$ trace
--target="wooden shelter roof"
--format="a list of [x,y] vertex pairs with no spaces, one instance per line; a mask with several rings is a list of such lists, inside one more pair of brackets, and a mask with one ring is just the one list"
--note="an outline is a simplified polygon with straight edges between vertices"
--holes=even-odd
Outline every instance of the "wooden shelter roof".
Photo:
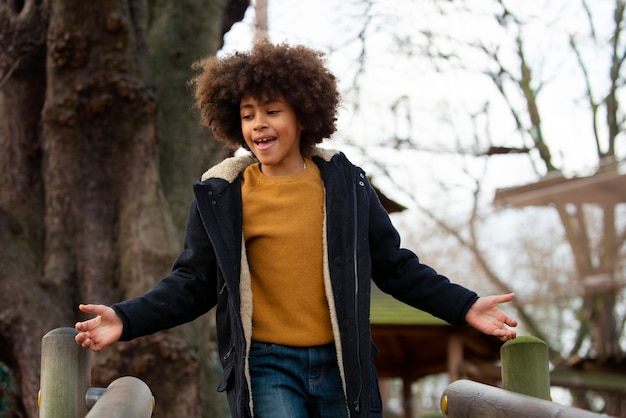
[[411,307],[385,294],[373,285],[371,303],[371,318],[372,338],[380,353],[375,359],[378,375],[382,378],[400,378],[410,382],[428,375],[449,372],[451,381],[466,376],[485,383],[494,384],[500,379],[500,371],[498,365],[501,342],[496,338],[485,335],[470,327],[455,327],[427,313]]
[[539,181],[534,183],[497,190],[494,199],[495,207],[512,206],[546,206],[556,203],[564,204],[568,203],[581,204],[586,203],[609,204],[626,203],[626,175],[615,171],[597,173],[591,176],[567,178],[560,173],[547,176]]
[[[470,327],[454,327],[427,313],[411,307],[389,296],[372,284],[370,321],[373,341],[380,351],[375,360],[378,376],[382,378],[402,378],[406,384],[432,374],[448,372],[451,382],[465,376],[483,383],[496,384],[500,379],[500,371],[498,366],[501,342],[494,337],[487,336]],[[388,214],[400,212],[406,208],[388,197],[379,189],[373,186]]]

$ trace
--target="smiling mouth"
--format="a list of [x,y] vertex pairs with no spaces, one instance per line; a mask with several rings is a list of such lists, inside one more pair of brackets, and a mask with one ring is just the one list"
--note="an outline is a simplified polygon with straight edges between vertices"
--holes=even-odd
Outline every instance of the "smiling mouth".
[[261,149],[265,148],[272,144],[272,143],[276,141],[277,137],[263,137],[265,138],[260,138],[253,141],[256,146]]

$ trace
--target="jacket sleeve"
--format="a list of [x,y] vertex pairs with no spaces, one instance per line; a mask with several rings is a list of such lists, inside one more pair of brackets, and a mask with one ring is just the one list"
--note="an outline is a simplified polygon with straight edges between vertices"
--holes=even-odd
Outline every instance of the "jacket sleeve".
[[400,247],[400,237],[372,187],[368,187],[369,227],[369,241],[372,264],[372,279],[381,290],[390,294],[395,298],[411,306],[425,311],[454,325],[466,325],[465,316],[468,310],[478,298],[476,293],[450,281],[447,277],[439,274],[431,267],[421,263],[417,255],[410,250]]
[[184,239],[184,248],[177,258],[169,275],[158,282],[153,288],[142,295],[111,306],[122,320],[123,324],[123,332],[120,340],[125,341],[138,337],[150,334],[188,322],[209,311],[216,304],[217,292],[217,266],[215,253],[201,221],[195,200],[190,207]]

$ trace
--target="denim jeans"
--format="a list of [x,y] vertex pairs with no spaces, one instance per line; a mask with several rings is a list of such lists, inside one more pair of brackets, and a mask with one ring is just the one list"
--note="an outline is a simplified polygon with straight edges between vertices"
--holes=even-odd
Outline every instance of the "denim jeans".
[[340,376],[334,344],[314,347],[290,347],[266,343],[252,342],[250,353],[250,368],[253,404],[255,418],[344,418],[348,416],[342,383]]

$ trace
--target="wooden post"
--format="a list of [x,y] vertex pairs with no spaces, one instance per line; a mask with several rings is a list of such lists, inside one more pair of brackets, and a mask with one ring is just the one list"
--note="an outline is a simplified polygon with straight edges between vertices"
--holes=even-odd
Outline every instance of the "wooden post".
[[464,360],[464,349],[463,342],[461,338],[458,334],[451,334],[448,340],[447,349],[448,358],[447,367],[449,382],[452,382],[460,379],[461,377],[460,370],[461,372],[461,366]]
[[110,384],[85,418],[106,418],[110,417],[123,418],[147,418],[151,417],[154,406],[154,399],[148,386],[141,380],[135,377],[126,376],[117,379]]
[[546,400],[551,400],[550,389],[549,363],[548,348],[544,341],[538,338],[530,336],[520,336],[513,340],[508,341],[501,347],[502,379],[502,388],[511,391]]
[[403,378],[402,381],[403,412],[403,418],[409,418],[413,417],[413,399],[411,387],[412,383],[411,379],[407,378]]
[[91,380],[90,352],[84,349],[75,342],[76,330],[72,328],[58,328],[47,333],[42,339],[40,390],[39,396],[40,418],[77,418],[84,417],[87,411],[85,396]]

